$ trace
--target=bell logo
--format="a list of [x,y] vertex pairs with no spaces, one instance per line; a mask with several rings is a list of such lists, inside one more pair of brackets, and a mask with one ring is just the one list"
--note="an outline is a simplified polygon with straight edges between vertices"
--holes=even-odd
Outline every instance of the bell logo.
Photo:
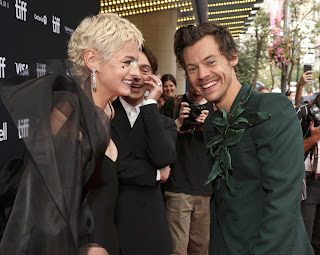
[[5,78],[5,71],[6,63],[5,65],[6,58],[4,57],[0,57],[0,78]]
[[60,34],[60,18],[56,17],[57,16],[52,16],[53,32],[59,34]]
[[8,135],[7,126],[7,122],[3,122],[2,124],[2,128],[0,128],[0,142],[8,140]]
[[27,3],[25,2],[20,0],[16,0],[16,5],[15,3],[16,11],[16,18],[23,21],[26,21],[27,17]]
[[46,64],[37,63],[36,71],[37,73],[37,78],[44,76],[46,73]]

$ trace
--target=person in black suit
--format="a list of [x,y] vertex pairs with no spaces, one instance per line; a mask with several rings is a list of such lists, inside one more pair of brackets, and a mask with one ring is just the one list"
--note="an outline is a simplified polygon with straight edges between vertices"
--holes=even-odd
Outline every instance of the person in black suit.
[[[139,56],[138,64],[140,71],[140,77],[135,78],[131,86],[131,95],[116,99],[113,104],[116,114],[111,122],[112,132],[112,138],[118,149],[119,170],[118,174],[119,184],[119,193],[115,211],[115,220],[119,235],[121,255],[133,254],[146,255],[168,255],[172,253],[172,243],[165,212],[164,202],[159,183],[167,180],[170,170],[169,165],[174,162],[176,155],[175,145],[177,133],[175,124],[173,120],[160,114],[156,102],[162,93],[161,80],[153,74],[157,71],[157,60],[150,50],[143,46]],[[146,89],[150,90],[148,96],[144,98]]]

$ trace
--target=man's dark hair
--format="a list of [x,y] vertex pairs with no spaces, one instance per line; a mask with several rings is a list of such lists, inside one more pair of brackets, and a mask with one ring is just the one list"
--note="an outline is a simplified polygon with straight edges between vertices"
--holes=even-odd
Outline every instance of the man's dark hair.
[[157,71],[158,67],[158,62],[157,58],[149,48],[145,46],[142,46],[142,50],[141,50],[146,56],[151,66],[151,68],[154,75]]
[[230,61],[235,59],[237,51],[235,43],[232,36],[226,27],[224,27],[214,22],[206,22],[198,26],[190,25],[186,27],[182,27],[177,30],[175,34],[174,46],[174,50],[178,64],[185,70],[185,64],[183,54],[185,48],[194,45],[198,41],[204,37],[208,35],[212,35],[219,46],[220,52]]

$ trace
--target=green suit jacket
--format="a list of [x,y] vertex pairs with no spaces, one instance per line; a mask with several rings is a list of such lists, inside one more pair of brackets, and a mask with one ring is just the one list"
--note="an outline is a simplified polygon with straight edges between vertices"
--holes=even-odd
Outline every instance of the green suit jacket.
[[[229,147],[233,170],[229,178],[229,184],[232,190],[227,187],[224,181],[213,180],[214,191],[211,201],[211,226],[210,255],[248,254],[261,255],[308,255],[313,254],[312,249],[305,230],[300,211],[304,165],[303,139],[300,124],[297,118],[293,105],[283,94],[263,93],[252,91],[252,95],[244,105],[245,111],[242,116],[255,112],[267,112],[271,114],[271,118],[252,127],[246,129],[240,142],[233,146]],[[219,111],[209,115],[204,125],[204,134],[206,143],[217,134],[212,121]],[[248,84],[244,83],[232,106],[231,111],[249,88]]]

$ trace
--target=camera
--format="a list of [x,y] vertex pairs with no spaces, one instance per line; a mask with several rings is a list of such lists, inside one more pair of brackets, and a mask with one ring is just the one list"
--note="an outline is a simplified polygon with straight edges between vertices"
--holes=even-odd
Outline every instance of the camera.
[[201,111],[206,109],[207,108],[203,105],[198,104],[200,103],[193,103],[188,106],[191,110],[189,116],[189,117],[184,120],[184,125],[193,126],[203,125],[200,123],[195,120],[201,113]]
[[310,114],[309,118],[310,122],[312,120],[314,120],[314,126],[316,126],[316,127],[320,125],[320,108],[316,105],[315,104],[309,107],[309,116]]

